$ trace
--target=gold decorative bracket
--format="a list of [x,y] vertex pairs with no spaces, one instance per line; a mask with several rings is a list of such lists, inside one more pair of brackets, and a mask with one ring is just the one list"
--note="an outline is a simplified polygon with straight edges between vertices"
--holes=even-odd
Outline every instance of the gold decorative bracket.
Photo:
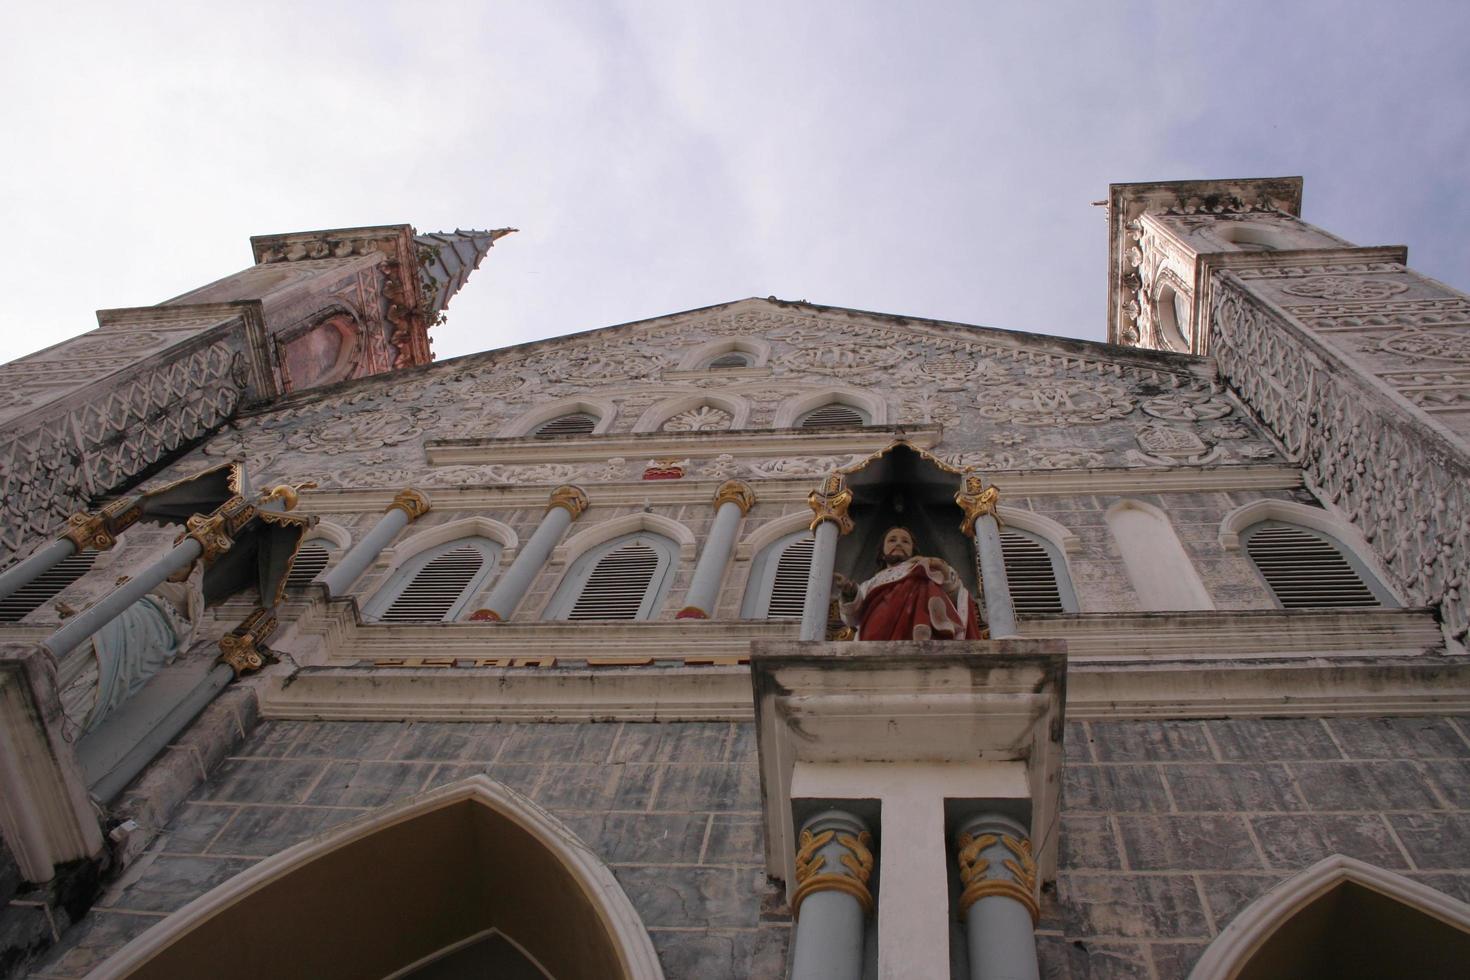
[[411,522],[427,514],[432,507],[426,494],[414,488],[405,488],[397,493],[385,511],[396,509],[403,511]]
[[[828,830],[817,833],[803,829],[796,857],[796,873],[797,887],[791,898],[793,917],[799,917],[800,907],[806,896],[823,891],[838,891],[856,898],[866,914],[873,912],[874,902],[867,885],[874,863],[871,834],[865,830],[855,836]],[[840,856],[839,863],[846,869],[846,873],[825,871],[826,856],[817,852],[835,838],[848,853]]]
[[850,533],[855,525],[847,514],[853,498],[852,491],[846,487],[843,477],[837,473],[831,473],[824,480],[820,488],[811,492],[807,498],[814,515],[809,527],[813,532],[823,523],[829,521],[836,523],[841,534]]
[[265,663],[265,655],[259,645],[277,628],[278,622],[274,614],[263,608],[258,608],[229,633],[220,639],[219,644],[221,651],[219,662],[227,664],[232,668],[237,678],[246,673],[261,669]]
[[754,491],[747,483],[737,480],[728,480],[718,488],[711,504],[717,512],[724,503],[734,503],[739,507],[742,516],[746,515],[756,502],[756,497]]
[[572,485],[558,486],[551,494],[547,506],[548,511],[553,508],[560,507],[568,511],[574,521],[586,510],[590,502],[585,492],[579,487]]
[[962,489],[954,495],[954,500],[965,516],[959,528],[967,536],[974,537],[976,520],[983,515],[995,515],[999,497],[999,490],[993,486],[985,486],[981,477],[972,473],[967,473],[962,482]]
[[[957,857],[963,889],[960,899],[961,914],[965,914],[974,903],[986,897],[999,896],[1012,898],[1026,907],[1035,925],[1039,920],[1039,907],[1036,897],[1037,869],[1029,837],[1018,839],[1009,835],[963,833],[958,839],[959,849]],[[981,855],[999,842],[1012,855],[1001,862],[1004,870],[1010,874],[1010,878],[986,877],[991,862]]]

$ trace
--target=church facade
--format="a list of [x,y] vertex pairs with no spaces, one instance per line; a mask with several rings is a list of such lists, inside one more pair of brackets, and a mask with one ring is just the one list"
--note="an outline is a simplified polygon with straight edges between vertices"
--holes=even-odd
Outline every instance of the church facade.
[[[1408,269],[1403,247],[1359,247],[1300,220],[1300,179],[1115,184],[1110,191],[1107,344],[771,299],[750,299],[434,362],[428,330],[507,230],[423,235],[398,225],[256,237],[252,267],[157,306],[99,312],[99,329],[0,368],[0,832],[0,968],[27,976],[723,977],[1229,977],[1453,974],[1470,948],[1470,298]],[[833,576],[874,583],[892,526],[951,576],[897,639],[860,639],[839,615]]]

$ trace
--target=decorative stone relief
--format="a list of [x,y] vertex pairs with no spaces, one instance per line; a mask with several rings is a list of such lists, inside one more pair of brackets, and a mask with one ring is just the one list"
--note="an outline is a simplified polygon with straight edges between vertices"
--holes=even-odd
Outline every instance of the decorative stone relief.
[[1407,291],[1408,283],[1381,279],[1367,279],[1354,276],[1334,275],[1321,275],[1297,280],[1280,287],[1282,292],[1295,296],[1335,300],[1380,300]]
[[705,431],[730,429],[734,417],[722,409],[708,405],[702,406],[679,413],[665,421],[661,427],[661,431]]
[[1098,423],[1127,416],[1133,409],[1135,404],[1121,386],[1084,380],[1064,379],[1038,379],[1030,383],[1004,385],[981,390],[977,396],[981,414],[992,419],[1030,426],[1063,426]]
[[1225,400],[1208,391],[1176,391],[1146,399],[1139,405],[1143,412],[1152,417],[1174,421],[1196,421],[1222,418],[1232,412],[1232,406]]
[[1224,455],[1224,450],[1219,447],[1212,448],[1192,431],[1157,421],[1146,424],[1137,430],[1136,439],[1141,451],[1131,451],[1128,455],[1131,460],[1153,465],[1174,466],[1182,464],[1201,465],[1215,461]]
[[288,444],[295,449],[321,452],[331,455],[397,445],[419,436],[439,419],[437,413],[427,409],[419,409],[413,414],[397,411],[362,412],[321,425],[308,428],[290,437]]
[[1441,330],[1400,332],[1382,340],[1369,348],[1405,357],[1412,361],[1431,359],[1470,362],[1470,332],[1453,332]]
[[560,348],[529,355],[519,362],[521,367],[552,381],[563,381],[579,384],[597,384],[613,381],[646,378],[671,365],[671,359],[661,352],[634,348],[624,344],[609,341],[580,347]]

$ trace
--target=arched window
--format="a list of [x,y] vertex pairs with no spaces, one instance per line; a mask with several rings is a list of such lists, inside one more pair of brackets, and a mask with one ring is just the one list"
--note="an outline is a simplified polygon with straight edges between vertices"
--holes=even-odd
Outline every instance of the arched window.
[[1137,500],[1123,499],[1112,505],[1106,513],[1105,518],[1121,556],[1125,572],[1137,596],[1142,610],[1166,612],[1214,608],[1213,600],[1178,537],[1168,516],[1156,506]]
[[1078,604],[1062,557],[1055,545],[1038,535],[1011,526],[1001,531],[1002,551],[1010,593],[1016,613],[1023,616],[1036,614],[1078,612]]
[[796,427],[804,429],[867,425],[869,421],[868,416],[858,408],[844,403],[831,402],[806,412],[797,419]]
[[572,620],[644,620],[653,618],[662,603],[672,579],[679,548],[670,539],[647,531],[640,531],[613,539],[581,555],[571,566],[546,609],[542,618]]
[[592,434],[599,419],[590,413],[578,411],[559,416],[543,423],[534,430],[533,436],[537,438],[546,438],[558,436]]
[[744,368],[753,366],[754,356],[748,352],[736,350],[722,354],[712,360],[706,367],[710,370],[718,370]]
[[741,617],[749,619],[801,619],[805,600],[809,573],[814,551],[814,538],[810,530],[804,529],[783,537],[762,549],[753,562],[742,606]]
[[296,555],[290,572],[285,583],[288,590],[299,590],[304,588],[316,579],[324,569],[337,549],[331,542],[320,538],[315,538],[304,542]]
[[501,547],[498,543],[482,537],[465,537],[435,546],[414,556],[393,576],[368,605],[367,616],[383,622],[441,622],[454,620],[473,596],[480,590],[493,572],[499,558]]
[[1322,531],[1280,521],[1268,519],[1253,524],[1242,533],[1241,539],[1247,553],[1279,604],[1286,609],[1324,607],[1372,607],[1397,605],[1391,594],[1351,551]]
[[98,555],[96,551],[88,550],[75,553],[63,559],[36,579],[0,601],[0,623],[11,623],[19,621],[74,583],[91,569]]

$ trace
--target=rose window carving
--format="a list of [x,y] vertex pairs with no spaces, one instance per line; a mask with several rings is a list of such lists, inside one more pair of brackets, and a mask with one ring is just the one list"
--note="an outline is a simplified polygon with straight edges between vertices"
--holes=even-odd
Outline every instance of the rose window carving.
[[686,431],[704,431],[730,429],[734,419],[728,412],[713,406],[704,405],[676,414],[663,423],[660,430],[673,432]]
[[1291,295],[1318,299],[1341,300],[1380,300],[1406,291],[1409,287],[1406,283],[1380,279],[1370,279],[1342,276],[1314,276],[1294,281],[1282,286],[1282,291]]

